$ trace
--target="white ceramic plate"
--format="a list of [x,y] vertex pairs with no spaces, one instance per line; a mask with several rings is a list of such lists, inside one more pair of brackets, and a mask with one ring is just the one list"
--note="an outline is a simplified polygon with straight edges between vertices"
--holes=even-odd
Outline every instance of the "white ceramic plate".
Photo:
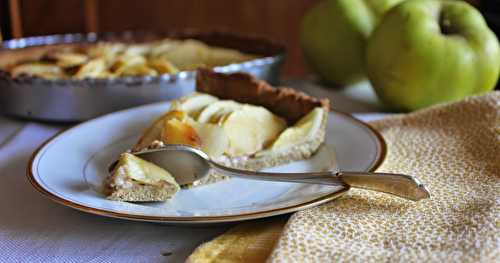
[[[80,124],[50,139],[35,152],[29,164],[27,174],[30,181],[36,189],[50,198],[64,205],[90,213],[119,218],[154,222],[186,224],[228,222],[260,218],[287,213],[318,205],[336,198],[348,190],[343,187],[277,182],[257,181],[235,178],[217,183],[190,189],[183,189],[173,199],[160,203],[130,203],[107,200],[101,192],[103,179],[108,175],[107,169],[110,163],[121,153],[133,145],[141,133],[152,121],[169,107],[169,103],[157,103],[114,113]],[[385,156],[385,144],[381,136],[365,124],[345,114],[333,111],[329,117],[326,144],[311,159],[269,169],[276,172],[301,172],[325,170],[331,167],[334,148],[339,166],[342,170],[370,171],[376,169]]]

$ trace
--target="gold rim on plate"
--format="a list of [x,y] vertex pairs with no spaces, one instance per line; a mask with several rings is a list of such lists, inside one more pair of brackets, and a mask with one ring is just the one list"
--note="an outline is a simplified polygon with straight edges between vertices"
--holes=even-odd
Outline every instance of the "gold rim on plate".
[[[346,187],[340,190],[310,201],[291,206],[249,213],[244,213],[232,215],[216,216],[180,217],[170,217],[156,216],[138,215],[108,211],[108,210],[94,208],[76,203],[55,195],[44,188],[35,180],[32,170],[34,160],[37,155],[46,145],[65,132],[65,129],[48,139],[35,150],[30,158],[27,166],[26,175],[28,180],[34,188],[45,196],[54,201],[65,206],[70,207],[85,212],[102,216],[139,221],[143,221],[163,223],[186,224],[234,222],[273,216],[285,214],[301,210],[322,204],[335,199],[346,193],[350,189]],[[375,161],[368,170],[372,172],[376,170],[382,163],[386,156],[387,150],[387,145],[381,134],[370,125],[355,118],[349,114],[335,110],[330,110],[351,120],[356,124],[369,130],[375,135],[380,151],[378,153]],[[82,123],[72,127],[75,128],[83,124]]]

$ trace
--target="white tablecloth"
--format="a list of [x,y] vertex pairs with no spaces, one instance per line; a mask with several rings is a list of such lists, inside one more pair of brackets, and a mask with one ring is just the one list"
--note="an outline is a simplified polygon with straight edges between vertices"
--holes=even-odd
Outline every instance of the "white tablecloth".
[[[65,207],[49,200],[36,191],[26,179],[26,167],[31,154],[40,144],[66,126],[29,122],[0,116],[0,262],[182,262],[197,245],[223,232],[230,225],[220,225],[196,227],[181,227],[114,219],[88,214]],[[376,106],[370,102],[373,95],[364,87],[356,88],[342,92],[333,92],[302,82],[294,81],[292,85],[305,89],[313,95],[330,97],[338,108],[345,111],[356,112],[375,110]],[[378,116],[370,114],[357,115],[365,119],[371,119]]]

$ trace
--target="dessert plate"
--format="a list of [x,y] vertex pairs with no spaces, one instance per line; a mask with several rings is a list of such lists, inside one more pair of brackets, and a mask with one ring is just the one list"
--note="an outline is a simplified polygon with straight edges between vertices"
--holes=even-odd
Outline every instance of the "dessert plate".
[[[159,203],[130,203],[107,200],[101,190],[103,180],[108,174],[108,166],[124,151],[132,146],[146,127],[158,116],[169,108],[169,103],[156,103],[114,113],[80,124],[59,134],[45,142],[33,155],[27,168],[28,179],[35,188],[50,199],[67,206],[86,212],[105,216],[132,220],[180,224],[200,224],[238,221],[261,218],[293,212],[324,203],[339,197],[349,189],[343,187],[279,182],[259,181],[235,178],[217,183],[179,191],[171,200]],[[330,113],[327,129],[326,142],[312,158],[266,170],[277,172],[304,172],[325,170],[332,167],[332,155],[336,155],[339,167],[343,170],[374,171],[385,157],[385,144],[381,136],[367,125],[346,114],[334,111]]]

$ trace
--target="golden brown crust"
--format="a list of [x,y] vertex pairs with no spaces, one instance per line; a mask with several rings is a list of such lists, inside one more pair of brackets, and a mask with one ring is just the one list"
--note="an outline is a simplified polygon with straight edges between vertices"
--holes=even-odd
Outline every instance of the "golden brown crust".
[[71,49],[77,49],[89,44],[74,44],[58,44],[38,46],[29,47],[18,49],[8,49],[0,50],[0,69],[7,70],[9,66],[15,65],[23,62],[30,61],[38,61],[44,57],[47,54],[54,51],[68,48]]
[[306,94],[287,87],[273,87],[264,81],[258,80],[251,75],[246,73],[231,73],[233,74],[217,73],[208,69],[201,69],[197,70],[196,89],[198,91],[212,95],[221,99],[232,100],[239,102],[262,106],[268,109],[274,113],[286,119],[289,125],[293,124],[312,110],[317,107],[321,107],[329,111],[330,103],[328,99],[320,99],[312,97]]
[[118,201],[137,202],[156,202],[165,201],[173,197],[178,190],[175,186],[168,184],[164,183],[156,185],[150,185],[135,183],[134,182],[130,188],[118,188],[112,189],[112,191],[107,193],[107,199]]

